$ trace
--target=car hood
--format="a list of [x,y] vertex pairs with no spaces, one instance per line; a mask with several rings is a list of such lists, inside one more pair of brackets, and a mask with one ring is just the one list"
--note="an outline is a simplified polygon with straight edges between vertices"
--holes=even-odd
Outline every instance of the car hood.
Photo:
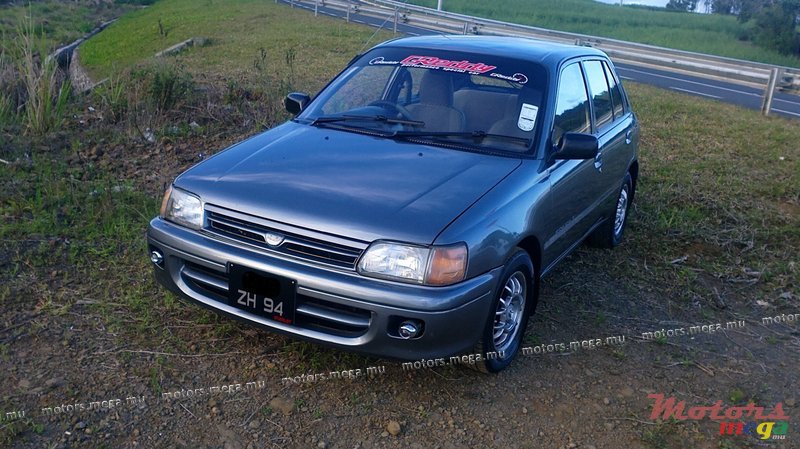
[[378,239],[385,239],[425,244],[431,243],[446,226],[522,163],[518,159],[423,145],[367,135],[289,122],[236,145],[185,172],[175,182],[176,186],[201,196],[205,203],[300,227],[368,242]]

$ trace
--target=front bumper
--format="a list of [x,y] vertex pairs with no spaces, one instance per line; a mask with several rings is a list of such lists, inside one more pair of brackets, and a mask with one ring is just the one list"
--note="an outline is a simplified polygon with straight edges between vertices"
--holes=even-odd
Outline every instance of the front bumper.
[[[418,286],[364,277],[350,270],[331,268],[279,255],[268,254],[234,241],[226,241],[155,218],[151,221],[147,234],[149,248],[158,250],[165,256],[161,266],[155,266],[155,276],[158,281],[179,296],[223,314],[272,331],[351,351],[404,360],[443,357],[471,350],[484,329],[501,267],[453,286],[441,287]],[[228,305],[227,300],[227,271],[228,262],[295,280],[297,319],[293,325],[285,325]],[[423,321],[425,328],[419,337],[405,340],[396,335],[399,323],[408,319]]]

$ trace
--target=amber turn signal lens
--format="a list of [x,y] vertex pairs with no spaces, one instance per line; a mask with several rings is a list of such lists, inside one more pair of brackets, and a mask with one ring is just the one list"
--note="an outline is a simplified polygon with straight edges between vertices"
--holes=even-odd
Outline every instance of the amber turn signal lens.
[[162,218],[166,216],[166,212],[168,203],[171,196],[172,190],[172,186],[170,185],[166,191],[163,197],[161,204],[160,211],[160,215]]
[[429,266],[429,270],[426,284],[431,285],[440,286],[453,284],[462,281],[465,277],[467,262],[467,249],[464,243],[446,247],[433,247]]

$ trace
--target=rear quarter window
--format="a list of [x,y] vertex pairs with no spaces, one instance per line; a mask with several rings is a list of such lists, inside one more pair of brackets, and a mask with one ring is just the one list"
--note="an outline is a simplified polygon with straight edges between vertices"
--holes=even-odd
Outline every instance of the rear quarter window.
[[617,118],[621,117],[624,113],[625,108],[619,84],[618,84],[614,75],[607,63],[603,61],[603,64],[610,89],[613,105],[613,109],[614,117]]
[[600,61],[586,61],[584,65],[592,99],[592,104],[594,109],[595,123],[597,129],[599,130],[612,122],[614,118],[613,113],[613,105],[609,88],[602,62]]

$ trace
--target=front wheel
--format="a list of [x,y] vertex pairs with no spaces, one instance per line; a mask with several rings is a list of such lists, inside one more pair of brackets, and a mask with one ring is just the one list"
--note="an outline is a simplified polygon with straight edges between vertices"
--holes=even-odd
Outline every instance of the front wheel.
[[533,308],[535,273],[531,260],[527,253],[520,249],[506,263],[498,288],[495,293],[487,322],[480,339],[473,352],[481,357],[473,366],[481,372],[498,372],[506,368],[517,355],[527,324],[529,315]]

